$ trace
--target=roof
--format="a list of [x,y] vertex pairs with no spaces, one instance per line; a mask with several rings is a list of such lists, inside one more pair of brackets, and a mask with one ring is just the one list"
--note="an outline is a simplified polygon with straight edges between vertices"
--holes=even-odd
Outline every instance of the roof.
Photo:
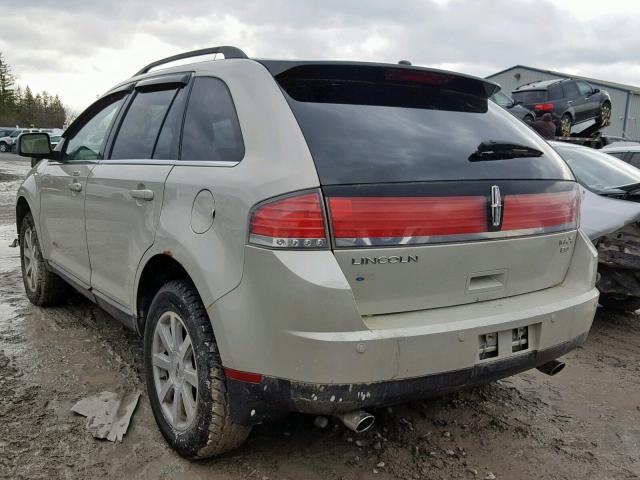
[[564,78],[570,78],[584,80],[588,82],[606,86],[612,88],[629,92],[640,95],[640,87],[597,79],[594,78],[576,75],[550,70],[541,69],[522,65],[515,65],[488,76],[485,78],[490,79],[501,74],[517,68],[525,69],[541,73],[558,76]]
[[551,85],[557,83],[568,80],[563,78],[554,79],[541,81],[534,81],[516,88],[517,91],[535,90],[539,90],[545,89]]
[[[617,142],[603,148],[603,151],[610,152],[640,152],[640,144],[632,142]],[[624,145],[616,146],[617,143],[622,143]]]

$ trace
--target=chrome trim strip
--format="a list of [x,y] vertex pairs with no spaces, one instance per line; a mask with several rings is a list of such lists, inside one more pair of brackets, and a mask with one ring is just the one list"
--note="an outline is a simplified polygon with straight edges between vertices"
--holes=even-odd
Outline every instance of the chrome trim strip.
[[452,243],[468,241],[476,241],[520,237],[563,232],[577,229],[576,222],[574,222],[548,227],[541,227],[526,229],[485,232],[469,234],[430,236],[387,237],[365,238],[335,238],[336,247],[372,247],[381,246],[385,247],[442,243]]
[[199,166],[228,167],[233,167],[239,164],[241,162],[213,161],[204,160],[202,161],[190,161],[172,160],[150,159],[119,159],[115,160],[109,159],[103,159],[98,162],[102,165],[116,164],[121,165],[164,165],[187,166]]
[[271,237],[255,234],[250,234],[249,241],[251,244],[273,248],[280,249],[299,249],[303,250],[320,249],[327,249],[328,243],[326,238],[281,238]]

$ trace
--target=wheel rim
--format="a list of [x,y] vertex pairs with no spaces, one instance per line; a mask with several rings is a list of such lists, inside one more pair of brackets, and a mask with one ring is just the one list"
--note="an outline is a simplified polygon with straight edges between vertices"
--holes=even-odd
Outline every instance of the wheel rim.
[[561,120],[561,131],[562,135],[566,137],[570,135],[571,129],[571,122],[569,118],[569,117],[564,116]]
[[601,119],[603,124],[608,124],[610,120],[611,114],[611,109],[609,105],[607,104],[603,104],[601,108]]
[[6,152],[7,148],[5,144],[0,144],[0,152]]
[[182,319],[176,312],[168,311],[162,314],[155,327],[153,338],[152,355],[153,374],[156,394],[164,416],[167,422],[176,430],[187,430],[195,418],[198,395],[198,384],[197,369],[192,342]]
[[23,254],[25,274],[25,278],[28,288],[32,291],[36,290],[38,270],[38,265],[36,253],[35,238],[32,228],[26,228],[23,240],[24,243],[23,248]]

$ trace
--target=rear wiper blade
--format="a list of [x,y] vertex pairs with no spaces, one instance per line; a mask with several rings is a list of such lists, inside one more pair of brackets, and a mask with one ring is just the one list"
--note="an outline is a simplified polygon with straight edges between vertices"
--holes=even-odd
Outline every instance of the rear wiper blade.
[[493,141],[487,141],[479,144],[476,151],[469,156],[469,161],[477,161],[496,160],[516,158],[535,157],[543,156],[544,152],[535,148],[529,146],[507,142]]

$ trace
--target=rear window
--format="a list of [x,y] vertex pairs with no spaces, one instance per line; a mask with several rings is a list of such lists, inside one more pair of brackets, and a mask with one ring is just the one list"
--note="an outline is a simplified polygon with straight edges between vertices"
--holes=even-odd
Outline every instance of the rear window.
[[534,103],[543,102],[548,99],[548,94],[547,90],[530,90],[528,91],[514,91],[512,94],[514,99],[525,104],[530,104]]
[[[551,148],[525,125],[487,99],[486,84],[480,80],[435,72],[377,67],[322,65],[318,67],[295,67],[276,76],[309,146],[322,185],[460,180],[514,179],[572,179],[569,170]],[[492,140],[523,145],[543,151],[543,156],[491,161],[469,161],[480,143]]]

